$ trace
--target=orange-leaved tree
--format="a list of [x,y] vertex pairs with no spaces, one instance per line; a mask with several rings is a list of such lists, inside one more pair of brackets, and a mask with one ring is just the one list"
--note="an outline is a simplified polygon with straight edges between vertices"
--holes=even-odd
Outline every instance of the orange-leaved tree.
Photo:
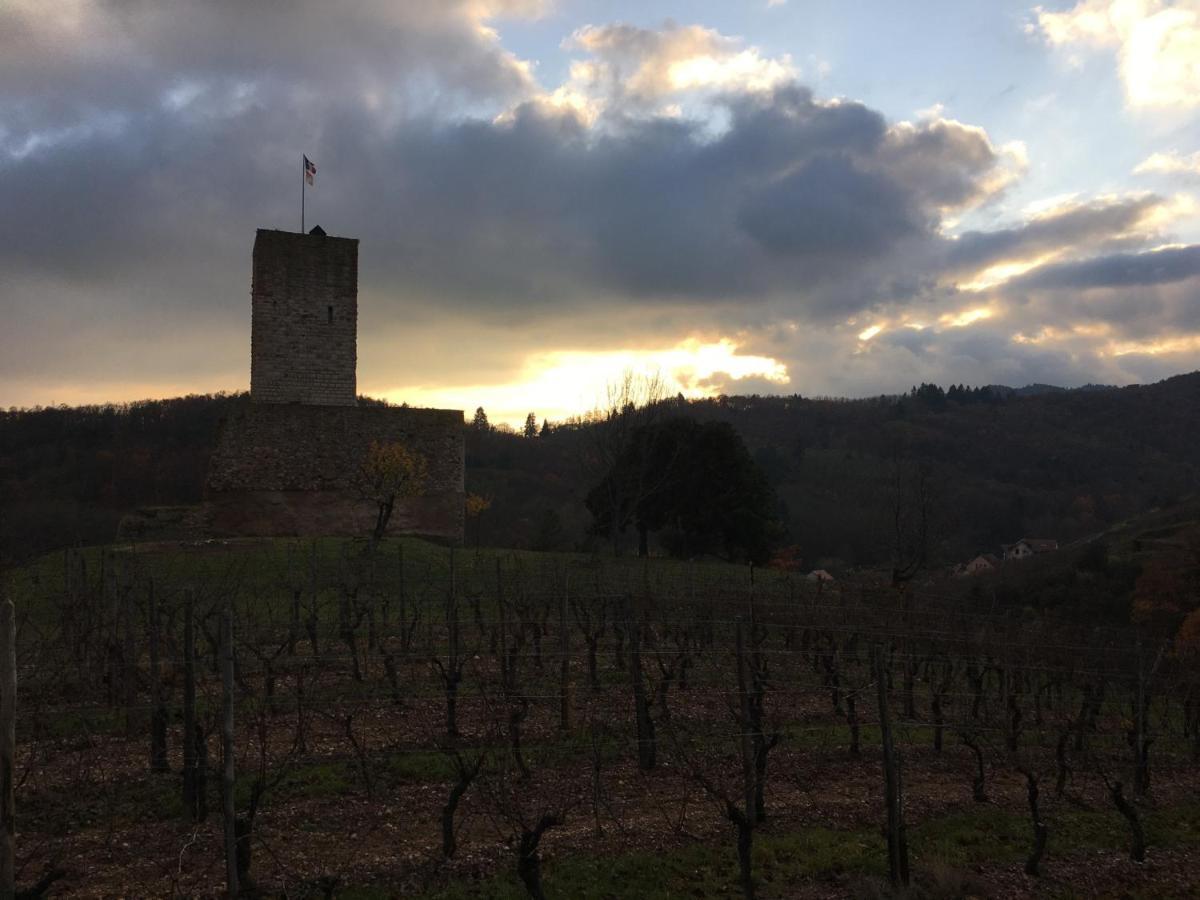
[[428,475],[427,461],[421,454],[400,441],[390,442],[372,441],[361,464],[357,480],[359,491],[362,497],[374,503],[376,507],[376,518],[371,541],[374,548],[386,533],[397,499],[415,496],[422,491]]
[[477,494],[471,493],[465,497],[465,511],[468,518],[475,520],[476,542],[476,548],[479,549],[480,543],[481,522],[482,514],[491,507],[491,498]]

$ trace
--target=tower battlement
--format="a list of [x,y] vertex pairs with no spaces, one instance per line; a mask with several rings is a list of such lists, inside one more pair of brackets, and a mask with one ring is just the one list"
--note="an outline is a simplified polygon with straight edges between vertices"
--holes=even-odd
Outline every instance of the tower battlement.
[[265,229],[258,229],[253,250],[251,354],[251,400],[256,403],[295,403],[313,405],[352,406],[356,404],[356,356],[358,239],[326,236],[318,227],[308,234]]

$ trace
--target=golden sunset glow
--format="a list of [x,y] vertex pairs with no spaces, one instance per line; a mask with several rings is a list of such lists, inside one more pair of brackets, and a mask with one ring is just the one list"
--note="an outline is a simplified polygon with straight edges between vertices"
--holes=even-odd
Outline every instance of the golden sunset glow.
[[978,307],[954,313],[948,313],[939,317],[939,323],[946,327],[966,327],[978,321],[991,318],[993,314],[992,310],[986,307]]
[[770,357],[739,353],[739,344],[727,338],[712,342],[689,339],[669,348],[602,351],[554,351],[528,356],[520,376],[512,382],[439,387],[407,386],[384,390],[383,395],[392,402],[470,410],[483,405],[493,423],[506,422],[516,427],[532,410],[541,418],[560,420],[587,412],[603,403],[607,387],[625,371],[647,376],[660,375],[667,395],[681,394],[692,399],[721,394],[725,382],[751,378],[765,380],[781,388],[790,382],[786,365]]
[[[815,10],[793,0],[681,5],[613,19],[590,6],[523,0],[367,4],[352,17],[325,3],[282,14],[274,4],[116,4],[102,0],[0,0],[0,70],[30,76],[1,79],[0,154],[13,235],[0,253],[0,407],[128,401],[174,394],[245,390],[246,257],[253,230],[323,229],[362,242],[358,388],[363,395],[471,411],[482,404],[497,422],[585,414],[624,369],[662,371],[671,391],[866,396],[925,381],[1130,383],[1200,366],[1189,339],[1200,289],[1200,66],[1200,0],[1038,0],[1020,9],[974,3],[972,53],[947,52],[946,34],[907,16],[886,45],[856,43],[878,25],[878,12],[852,3]],[[964,89],[982,72],[1009,72],[991,93]],[[316,183],[293,184],[300,154],[320,165]],[[237,178],[213,178],[213,154],[240,160]],[[114,198],[120,198],[121,229],[110,228]]]
[[1167,354],[1189,352],[1200,350],[1200,334],[1195,334],[1176,337],[1165,337],[1144,341],[1136,341],[1116,342],[1110,345],[1108,351],[1110,355],[1118,357],[1134,354],[1141,354],[1155,356]]
[[1060,254],[1056,253],[1048,253],[1031,259],[1006,261],[992,265],[976,273],[971,281],[958,284],[959,289],[965,291],[978,292],[990,289],[1054,260]]

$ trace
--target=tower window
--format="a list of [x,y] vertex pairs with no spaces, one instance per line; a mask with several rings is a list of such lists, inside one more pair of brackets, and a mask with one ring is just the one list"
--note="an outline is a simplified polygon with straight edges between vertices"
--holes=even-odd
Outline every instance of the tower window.
[[333,321],[333,315],[334,315],[332,306],[327,306],[327,323],[332,325]]

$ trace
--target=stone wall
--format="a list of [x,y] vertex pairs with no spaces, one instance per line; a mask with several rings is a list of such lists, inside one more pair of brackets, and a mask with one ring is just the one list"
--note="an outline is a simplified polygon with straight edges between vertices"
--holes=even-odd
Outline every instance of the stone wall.
[[389,531],[393,533],[415,533],[461,543],[464,527],[464,425],[461,411],[365,406],[354,407],[247,403],[232,414],[223,425],[210,466],[207,483],[211,530],[215,534],[273,535],[368,534],[374,522],[375,505],[360,498],[352,486],[354,478],[371,442],[401,441],[426,457],[429,477],[422,495],[397,504]]
[[256,403],[292,403],[353,406],[356,401],[357,239],[259,229],[253,251],[251,354],[251,398]]

